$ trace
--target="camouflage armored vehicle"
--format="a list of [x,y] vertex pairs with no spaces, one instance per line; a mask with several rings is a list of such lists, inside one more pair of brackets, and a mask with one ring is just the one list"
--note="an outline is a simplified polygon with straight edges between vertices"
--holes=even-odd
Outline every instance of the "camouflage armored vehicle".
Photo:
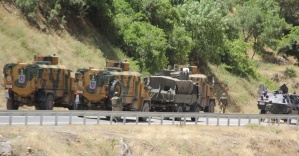
[[73,87],[74,79],[71,75],[71,70],[62,65],[58,65],[58,57],[54,55],[55,56],[34,56],[34,62],[30,64],[31,63],[12,63],[6,64],[3,70],[4,74],[4,85],[6,90],[7,106],[7,110],[17,110],[21,106],[25,105],[30,106],[35,106],[36,109],[51,110],[55,107],[66,107],[72,110],[75,97]]
[[[182,80],[174,78],[167,76],[150,76],[149,79],[149,85],[151,88],[150,92],[152,99],[152,104],[151,111],[170,112],[199,112],[201,109],[207,112],[210,110],[206,107],[207,105],[205,97],[206,93],[203,92],[206,88],[203,89],[202,87],[195,83],[191,80]],[[195,118],[190,118],[194,121],[195,121]],[[207,102],[211,103],[211,99]]]
[[116,91],[121,99],[122,106],[123,106],[122,110],[127,111],[139,111],[148,112],[150,108],[151,104],[151,99],[149,95],[149,91],[146,89],[146,85],[141,79],[141,75],[137,72],[133,72],[129,71],[129,66],[127,61],[123,67],[120,62],[119,65],[121,66],[114,66],[112,63],[112,68],[108,61],[106,69],[96,69],[92,68],[88,69],[79,69],[76,73],[77,94],[76,99],[76,109],[91,109],[112,110],[111,99]]
[[215,97],[213,93],[214,82],[213,78],[211,84],[209,84],[207,76],[202,74],[198,74],[198,68],[195,66],[191,66],[175,65],[173,70],[168,69],[161,72],[163,76],[167,76],[181,80],[190,80],[197,85],[197,89],[196,93],[198,94],[197,97],[197,105],[200,107],[195,107],[194,111],[198,112],[199,111],[209,112],[212,113],[214,112],[215,102]]
[[284,83],[283,85],[279,87],[279,89],[272,92],[268,92],[266,87],[263,85],[261,85],[259,91],[260,95],[258,99],[258,103],[257,105],[260,110],[261,115],[262,114],[298,114],[299,110],[299,95],[295,94],[288,93],[288,88]]

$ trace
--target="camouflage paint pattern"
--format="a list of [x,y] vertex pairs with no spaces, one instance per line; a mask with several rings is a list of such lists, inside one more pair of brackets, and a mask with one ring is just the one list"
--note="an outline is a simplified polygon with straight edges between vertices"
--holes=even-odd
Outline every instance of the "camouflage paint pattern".
[[109,71],[106,69],[97,69],[91,68],[89,69],[81,69],[77,70],[76,75],[77,93],[80,95],[81,99],[80,103],[85,105],[89,104],[93,105],[92,109],[97,107],[101,109],[111,110],[111,99],[115,93],[113,92],[118,92],[120,97],[121,97],[121,101],[125,110],[140,110],[146,100],[150,102],[150,98],[149,93],[145,88],[145,84],[141,81],[141,77],[140,73],[136,72],[126,71],[121,72],[115,71]]
[[129,71],[130,67],[130,66],[129,62],[125,61],[124,62],[120,61],[112,60],[106,60],[106,68],[111,69],[119,69],[119,71]]
[[[42,102],[46,100],[48,94],[51,94],[54,98],[55,106],[60,106],[65,105],[67,106],[72,105],[74,98],[74,78],[71,74],[71,70],[61,65],[46,65],[45,60],[51,61],[50,56],[46,56],[44,61],[41,56],[35,56],[35,62],[31,64],[27,63],[14,63],[6,64],[3,71],[4,73],[4,85],[7,90],[9,90],[9,94],[13,101],[17,101],[19,106],[20,105],[37,106]],[[58,62],[58,58],[56,56],[52,61],[52,63]]]
[[163,70],[162,72],[165,76],[169,76],[175,78],[181,79],[182,77],[181,78],[182,71],[188,71],[189,74],[185,80],[190,80],[194,82],[194,83],[198,85],[197,89],[198,97],[197,102],[200,103],[200,104],[202,108],[207,108],[205,107],[209,106],[210,102],[214,102],[215,105],[215,97],[213,93],[213,85],[215,84],[210,85],[207,79],[207,76],[202,74],[198,74],[198,70],[197,66],[192,66],[178,65],[174,65],[174,69],[172,70]]

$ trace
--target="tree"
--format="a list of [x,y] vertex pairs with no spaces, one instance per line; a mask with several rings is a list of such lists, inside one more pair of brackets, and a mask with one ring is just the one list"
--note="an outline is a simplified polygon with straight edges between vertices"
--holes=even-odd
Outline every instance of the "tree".
[[275,0],[279,3],[280,7],[279,13],[280,17],[281,17],[285,18],[286,22],[294,25],[295,26],[299,26],[299,1],[297,0]]
[[200,60],[204,60],[209,61],[216,64],[220,64],[220,56],[223,52],[222,48],[224,44],[225,32],[225,24],[223,16],[223,4],[219,1],[201,0],[200,2],[194,1],[190,1],[178,7],[182,16],[182,25],[184,25],[188,34],[193,40],[193,46],[190,55],[190,60],[194,61],[196,64],[200,64]]
[[254,53],[252,57],[253,58],[256,52],[260,52],[263,51],[264,47],[267,46],[273,49],[277,49],[278,41],[283,35],[283,30],[288,26],[284,19],[279,17],[279,5],[272,0],[255,0],[253,1],[247,1],[243,3],[237,10],[236,16],[234,16],[243,34],[245,42],[249,42],[251,38],[253,41],[253,45]]
[[165,34],[162,29],[155,27],[148,23],[144,22],[133,22],[130,27],[126,30],[124,32],[124,42],[126,45],[126,51],[131,51],[132,55],[134,59],[138,60],[141,71],[145,71],[154,72],[165,67],[166,67],[167,63],[168,63],[167,59],[165,55],[166,43]]
[[299,26],[295,26],[291,31],[290,34],[286,35],[281,41],[279,45],[279,48],[278,53],[282,55],[293,56],[297,59],[297,64],[299,64]]
[[192,38],[187,35],[187,33],[183,27],[175,27],[172,32],[169,36],[167,43],[166,55],[168,58],[169,62],[171,65],[178,64],[187,64],[189,54],[192,47]]

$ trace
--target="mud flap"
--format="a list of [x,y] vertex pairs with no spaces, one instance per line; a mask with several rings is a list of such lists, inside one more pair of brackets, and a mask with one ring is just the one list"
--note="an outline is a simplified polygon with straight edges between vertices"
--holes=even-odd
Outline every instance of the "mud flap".
[[8,90],[4,91],[6,92],[5,95],[6,93],[5,98],[7,99],[11,99],[9,95],[9,91]]
[[79,95],[76,95],[75,100],[75,104],[78,104],[79,102]]

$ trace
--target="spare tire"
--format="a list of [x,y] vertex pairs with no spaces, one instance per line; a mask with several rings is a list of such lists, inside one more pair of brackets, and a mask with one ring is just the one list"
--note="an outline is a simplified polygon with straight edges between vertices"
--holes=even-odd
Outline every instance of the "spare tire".
[[120,80],[115,80],[111,83],[113,84],[110,86],[110,97],[113,97],[115,92],[116,92],[120,93],[118,95],[120,98],[122,89],[121,86],[122,86],[120,82],[118,81]]

